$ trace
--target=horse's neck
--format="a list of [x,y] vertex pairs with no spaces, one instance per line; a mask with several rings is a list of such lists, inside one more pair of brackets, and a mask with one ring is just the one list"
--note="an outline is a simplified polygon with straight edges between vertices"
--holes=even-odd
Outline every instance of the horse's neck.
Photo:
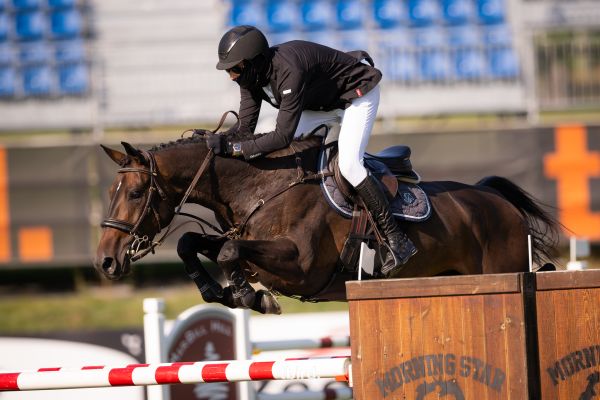
[[[201,205],[212,210],[222,219],[237,222],[251,211],[261,199],[265,199],[271,194],[287,186],[296,176],[296,170],[277,168],[277,160],[265,160],[259,161],[259,166],[246,163],[242,160],[216,156],[203,174],[196,185],[196,190],[192,190],[188,198],[187,202]],[[206,157],[205,145],[189,145],[162,151],[157,157],[162,175],[170,189],[174,191],[173,196],[177,203],[180,202]]]

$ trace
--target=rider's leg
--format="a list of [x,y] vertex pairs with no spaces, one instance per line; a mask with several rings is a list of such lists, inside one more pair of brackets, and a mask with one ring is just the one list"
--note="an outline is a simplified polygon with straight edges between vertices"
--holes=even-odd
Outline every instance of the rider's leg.
[[379,102],[379,86],[377,86],[368,93],[362,97],[353,100],[351,105],[345,110],[338,142],[340,172],[356,190],[387,239],[389,249],[387,257],[381,269],[382,274],[386,276],[402,267],[417,250],[412,242],[400,229],[391,211],[387,198],[373,177],[369,176],[363,165],[363,158],[375,119]]

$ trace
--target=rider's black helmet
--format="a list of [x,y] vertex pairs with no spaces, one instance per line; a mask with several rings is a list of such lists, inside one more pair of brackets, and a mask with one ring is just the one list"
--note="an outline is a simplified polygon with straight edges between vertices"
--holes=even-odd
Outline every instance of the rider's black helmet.
[[250,60],[260,54],[265,52],[268,48],[268,43],[262,32],[253,26],[245,25],[241,25],[233,28],[224,34],[219,43],[218,51],[219,61],[216,66],[217,69],[222,70],[231,68],[243,60]]

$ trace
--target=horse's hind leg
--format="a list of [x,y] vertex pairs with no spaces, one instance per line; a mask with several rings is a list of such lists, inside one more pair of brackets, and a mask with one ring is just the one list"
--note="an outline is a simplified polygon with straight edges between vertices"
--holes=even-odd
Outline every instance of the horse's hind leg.
[[223,289],[219,283],[213,279],[211,275],[206,271],[197,254],[201,253],[211,260],[215,261],[224,243],[227,239],[191,232],[186,232],[179,240],[177,246],[177,251],[179,256],[182,260],[187,274],[194,282],[198,288],[204,301],[208,303],[214,302],[223,303],[224,299]]

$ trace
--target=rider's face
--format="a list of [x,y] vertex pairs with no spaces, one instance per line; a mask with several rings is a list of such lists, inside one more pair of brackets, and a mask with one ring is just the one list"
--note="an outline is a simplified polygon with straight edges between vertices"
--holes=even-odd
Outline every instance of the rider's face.
[[235,81],[241,74],[243,69],[244,69],[244,63],[242,60],[241,62],[231,68],[225,70],[229,75],[231,80]]

